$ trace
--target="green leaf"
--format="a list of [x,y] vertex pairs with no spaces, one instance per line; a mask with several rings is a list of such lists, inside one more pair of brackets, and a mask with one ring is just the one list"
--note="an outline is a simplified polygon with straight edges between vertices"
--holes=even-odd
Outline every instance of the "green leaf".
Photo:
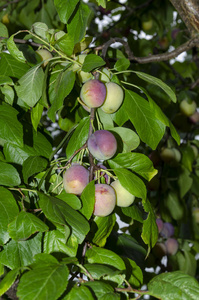
[[125,94],[124,105],[129,118],[137,131],[138,134],[142,141],[146,143],[153,149],[155,149],[162,138],[164,134],[166,126],[161,122],[157,119],[152,108],[150,106],[149,102],[137,94],[132,91],[126,89]]
[[25,184],[26,183],[28,183],[28,178],[32,176],[37,173],[41,172],[41,171],[45,170],[48,164],[48,162],[45,158],[37,156],[30,156],[24,161],[22,171]]
[[92,215],[94,210],[95,198],[95,182],[93,181],[91,181],[85,188],[82,193],[81,196],[82,204],[82,208],[80,210],[81,213],[89,220]]
[[11,240],[5,245],[3,250],[0,253],[0,262],[4,265],[11,269],[14,269],[20,267],[26,266],[32,263],[33,262],[33,258],[36,254],[41,253],[41,249],[42,233],[38,233],[37,235],[32,238],[25,241],[17,241]]
[[109,130],[112,132],[114,132],[118,134],[122,141],[122,152],[124,153],[129,152],[135,149],[139,146],[140,142],[139,136],[132,130],[128,128],[120,127],[116,127]]
[[79,213],[73,209],[63,201],[57,198],[52,197],[39,193],[40,200],[40,204],[43,211],[47,218],[51,221],[57,223],[61,225],[66,225],[68,224],[72,229],[73,234],[75,235],[78,240],[79,244],[80,242],[81,244],[89,230],[89,225],[85,218]]
[[132,260],[129,258],[124,257],[123,259],[125,263],[126,267],[126,277],[128,281],[133,287],[138,288],[143,284],[143,275],[142,271],[138,265]]
[[56,44],[62,51],[64,53],[68,56],[71,56],[73,54],[74,44],[74,40],[73,36],[69,35],[70,34],[66,34],[61,37],[61,38],[57,40]]
[[18,116],[18,111],[14,109],[14,108],[7,104],[3,103],[3,105],[0,105],[0,145],[2,145],[2,146],[7,142],[20,146],[23,146],[23,129],[22,124],[18,121],[17,114]]
[[12,285],[15,281],[20,272],[20,270],[19,269],[16,269],[9,271],[3,279],[1,280],[0,285],[0,296],[2,296]]
[[58,110],[63,106],[63,104],[65,97],[67,97],[71,91],[74,85],[75,81],[75,74],[71,71],[66,70],[66,71],[61,72],[58,76],[56,80],[54,91],[55,91],[55,97],[51,106],[48,112],[48,116],[54,123],[55,121],[55,115]]
[[106,8],[106,0],[97,0],[98,5],[104,7],[102,8]]
[[16,217],[19,211],[16,201],[13,196],[11,192],[5,188],[4,187],[0,187],[0,212],[1,210],[0,219],[0,245],[2,245],[6,243],[9,239],[9,236],[7,228],[9,223]]
[[186,300],[197,300],[198,298],[199,285],[197,281],[194,277],[187,275],[180,271],[174,271],[176,272],[172,272],[164,273],[154,277],[149,283],[148,286],[149,293],[148,294],[160,299],[165,300],[181,299]]
[[10,54],[16,59],[21,62],[25,62],[26,60],[24,56],[22,51],[19,50],[14,41],[14,38],[15,34],[13,34],[7,41],[7,47]]
[[105,65],[105,61],[99,56],[94,54],[90,54],[86,55],[84,62],[82,66],[82,71],[87,72],[93,71],[92,70],[102,66]]
[[62,0],[54,0],[54,3],[57,11],[59,15],[61,21],[66,24],[74,11],[79,1],[80,0],[67,0],[63,2]]
[[78,210],[80,209],[82,205],[80,200],[76,195],[72,194],[66,193],[64,189],[61,194],[57,195],[56,197],[62,200],[72,207],[73,209]]
[[138,77],[154,85],[156,85],[160,87],[170,98],[175,104],[177,100],[176,97],[176,96],[172,89],[161,80],[155,77],[145,73],[141,72],[134,71]]
[[85,286],[81,285],[79,286],[74,286],[67,294],[63,299],[64,300],[72,300],[76,299],[87,300],[94,300],[94,299],[90,290],[90,289]]
[[122,71],[127,70],[130,65],[130,61],[129,60],[125,58],[122,58],[120,59],[115,63],[114,68],[116,71]]
[[21,181],[18,171],[11,165],[7,163],[3,162],[0,162],[0,185],[11,186],[16,186],[20,185]]
[[127,207],[123,207],[121,208],[124,215],[128,216],[128,217],[132,218],[132,219],[137,221],[143,223],[143,219],[142,214],[138,207],[134,205],[133,206]]
[[15,94],[13,88],[6,84],[2,87],[1,88],[2,95],[3,93],[5,97],[5,102],[11,105],[12,105],[14,100]]
[[147,199],[146,202],[143,202],[143,206],[145,210],[148,214],[147,218],[143,223],[142,234],[141,236],[143,240],[148,246],[148,254],[151,248],[153,248],[156,243],[158,239],[158,230],[156,222],[156,216],[150,203]]
[[37,105],[33,107],[31,111],[31,120],[33,127],[35,130],[36,131],[41,119],[44,107],[39,102],[36,104]]
[[115,214],[111,214],[111,215],[104,217],[95,217],[93,223],[93,228],[91,226],[91,231],[93,229],[94,235],[92,241],[94,244],[99,246],[100,247],[104,247],[106,243],[107,239],[111,233],[115,224],[116,220],[116,218]]
[[120,273],[117,269],[111,266],[109,266],[102,264],[84,264],[84,266],[89,273],[91,274],[94,279],[101,279],[101,277],[108,276],[112,277],[113,276]]
[[31,32],[32,31],[37,35],[46,40],[47,37],[48,27],[45,23],[39,22],[37,22],[33,24],[31,28]]
[[86,142],[88,138],[89,124],[90,122],[89,117],[84,117],[80,122],[78,126],[75,130],[71,138],[70,139],[66,149],[66,154],[68,158]]
[[90,290],[91,289],[95,296],[95,299],[106,300],[117,300],[121,298],[118,298],[118,294],[115,293],[113,288],[111,285],[101,281],[88,281],[84,283],[84,286],[88,286]]
[[178,177],[178,184],[180,196],[180,198],[183,198],[185,195],[190,189],[192,185],[193,181],[193,180],[190,176],[191,174],[187,169],[182,166],[181,167],[181,171]]
[[130,169],[149,181],[156,175],[158,171],[154,169],[152,161],[145,155],[140,153],[120,153],[113,159],[107,161],[112,169],[122,168],[126,168]]
[[33,234],[37,232],[43,232],[48,230],[48,226],[46,224],[33,214],[22,211],[21,211],[15,219],[9,224],[8,229],[9,234],[11,238],[17,241],[18,240],[24,240],[28,238]]
[[1,75],[4,75],[19,78],[25,74],[29,69],[29,66],[26,64],[21,62],[16,59],[11,55],[7,53],[0,53],[0,65]]
[[3,37],[9,37],[8,29],[7,28],[4,24],[0,22],[0,36]]
[[118,179],[123,187],[132,194],[136,197],[146,200],[146,188],[142,180],[137,176],[130,171],[129,170],[120,168],[121,169],[114,169],[114,172],[118,178]]
[[171,215],[171,217],[175,220],[182,220],[185,212],[184,211],[184,207],[182,203],[182,200],[181,202],[178,195],[175,191],[171,191],[166,195],[165,195],[164,199],[162,205],[163,203],[164,210]]
[[42,90],[44,77],[44,73],[41,67],[37,65],[33,67],[22,77],[18,80],[19,85],[15,87],[18,97],[22,99],[28,106],[32,107],[38,102],[42,95]]
[[96,263],[108,265],[112,266],[120,270],[124,270],[125,269],[125,265],[122,259],[117,254],[110,250],[103,248],[92,246],[93,247],[86,251],[86,257],[89,263]]
[[58,299],[64,291],[68,283],[69,270],[68,270],[67,266],[57,263],[50,263],[47,265],[41,263],[39,267],[29,271],[22,275],[17,290],[17,296],[22,300],[31,300],[36,299],[45,300],[43,299],[53,300]]
[[13,85],[13,81],[12,80],[9,76],[1,75],[0,76],[0,85],[5,85],[6,84]]

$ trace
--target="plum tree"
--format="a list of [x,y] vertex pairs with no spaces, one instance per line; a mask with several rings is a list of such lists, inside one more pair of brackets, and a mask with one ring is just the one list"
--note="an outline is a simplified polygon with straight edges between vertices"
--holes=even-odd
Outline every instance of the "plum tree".
[[168,238],[165,242],[166,250],[168,255],[175,255],[177,253],[179,245],[178,244],[177,240],[173,238]]
[[73,193],[71,194],[81,195],[82,192],[86,186],[89,182],[89,171],[84,167],[78,164],[75,164],[73,165],[67,169],[63,176],[63,182],[64,188],[67,193]]
[[101,108],[104,112],[109,114],[113,113],[117,111],[121,105],[123,101],[124,96],[123,89],[117,84],[113,82],[109,82],[105,84],[106,86],[106,97],[104,102]]
[[184,115],[189,117],[189,116],[193,115],[196,110],[197,106],[196,102],[194,101],[189,100],[185,99],[181,101],[180,106],[180,110]]
[[101,160],[105,160],[109,159],[115,155],[117,148],[117,142],[113,134],[110,132],[106,130],[97,130],[89,137],[88,142],[88,148],[90,152],[96,159]]
[[179,150],[175,148],[163,148],[160,153],[160,156],[163,161],[167,163],[172,163],[179,162],[181,159],[181,154]]
[[90,108],[94,108],[99,107],[102,105],[105,100],[106,94],[106,88],[104,83],[100,81],[95,79],[91,79],[91,80],[86,81],[82,87],[80,93],[80,97],[84,104]]
[[44,67],[48,64],[48,60],[52,58],[53,57],[52,55],[48,50],[44,49],[38,49],[36,52],[38,55],[41,61],[44,61],[42,65]]
[[116,201],[116,195],[114,190],[110,185],[104,184],[95,184],[95,198],[94,215],[97,216],[107,216],[110,214],[111,214],[115,207]]
[[119,180],[116,180],[112,182],[111,185],[114,189],[116,194],[116,205],[122,207],[127,207],[131,205],[134,201],[135,200],[135,196],[133,195],[124,188],[121,184]]

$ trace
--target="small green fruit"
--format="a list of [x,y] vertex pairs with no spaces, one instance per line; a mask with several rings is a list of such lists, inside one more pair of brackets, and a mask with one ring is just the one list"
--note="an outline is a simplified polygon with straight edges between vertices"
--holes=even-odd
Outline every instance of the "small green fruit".
[[188,102],[185,98],[180,104],[180,110],[184,115],[189,116],[193,115],[196,110],[197,106],[195,101]]
[[49,61],[47,60],[49,60],[53,57],[52,55],[48,50],[44,49],[40,49],[35,52],[39,55],[39,56],[41,60],[42,61],[43,61],[42,67],[45,67],[48,63]]

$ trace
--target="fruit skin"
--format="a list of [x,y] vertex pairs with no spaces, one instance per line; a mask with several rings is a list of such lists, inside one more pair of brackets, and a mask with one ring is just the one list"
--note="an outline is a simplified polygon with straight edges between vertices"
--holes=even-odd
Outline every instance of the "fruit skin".
[[163,161],[167,163],[171,163],[178,162],[181,160],[181,154],[179,150],[175,148],[163,148],[161,151],[160,156]]
[[91,80],[86,81],[82,87],[80,93],[80,97],[81,99],[85,104],[87,106],[90,108],[94,108],[99,107],[102,105],[105,100],[106,94],[106,88],[105,84],[100,81],[95,79],[91,79]]
[[[78,65],[77,74],[80,82],[84,83],[89,80],[93,79],[93,75],[91,73],[87,72],[81,71],[81,69]],[[83,64],[85,59],[87,55],[85,54],[82,54],[78,55],[76,60],[82,64]]]
[[156,244],[152,250],[152,251],[155,256],[156,257],[160,259],[167,254],[167,249],[165,244],[161,242],[160,242],[156,243]]
[[95,184],[95,198],[94,215],[104,217],[102,216],[107,216],[110,214],[111,214],[115,207],[116,201],[116,195],[114,190],[110,185],[104,184]]
[[175,255],[177,253],[179,245],[178,244],[177,240],[173,238],[168,238],[165,243],[166,248],[168,256],[169,255]]
[[189,117],[190,116],[194,114],[196,110],[197,106],[195,101],[191,101],[190,104],[185,98],[180,104],[180,111],[185,115]]
[[159,217],[158,219],[157,217],[156,222],[158,229],[158,230],[160,234],[163,228],[164,224],[164,223]]
[[197,111],[196,111],[189,117],[189,121],[194,124],[195,124],[199,123],[199,112]]
[[151,19],[147,20],[142,22],[142,28],[144,31],[148,31],[152,29],[153,25],[153,20]]
[[43,61],[44,61],[42,65],[42,67],[45,67],[48,63],[48,61],[45,61],[53,57],[52,55],[48,50],[44,49],[40,49],[35,52],[39,55],[39,56],[42,62]]
[[199,224],[199,208],[194,208],[192,212],[193,217],[196,223]]
[[100,73],[99,78],[99,80],[105,83],[108,82],[110,82],[111,74],[110,70],[106,68],[103,68]]
[[167,222],[166,221],[163,225],[163,227],[160,234],[162,237],[169,238],[174,235],[174,230],[175,232],[173,225],[171,223]]
[[97,131],[96,131],[89,137],[88,142],[88,148],[90,152],[96,159],[101,160],[105,160],[109,159],[115,155],[117,148],[117,142],[113,134],[110,132],[106,130],[99,130]]
[[63,176],[63,182],[64,188],[67,193],[73,193],[71,194],[81,195],[82,192],[86,186],[89,182],[89,171],[85,168],[82,166],[78,164],[74,164],[68,169],[66,171]]
[[111,114],[117,111],[121,105],[123,101],[124,96],[123,89],[117,84],[113,82],[109,82],[105,84],[106,88],[106,97],[104,102],[101,108],[105,113]]
[[119,181],[120,180],[116,180],[112,182],[111,185],[114,189],[116,194],[116,205],[120,207],[127,207],[131,205],[134,201],[135,200],[135,196],[130,193],[123,187]]

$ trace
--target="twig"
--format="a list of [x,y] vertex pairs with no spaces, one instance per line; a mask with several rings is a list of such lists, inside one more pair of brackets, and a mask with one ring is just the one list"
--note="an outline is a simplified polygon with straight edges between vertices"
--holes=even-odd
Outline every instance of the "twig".
[[10,1],[5,4],[1,6],[0,5],[0,10],[4,8],[5,8],[11,4],[17,3],[21,1],[22,0],[12,0],[14,1]]
[[[14,42],[18,44],[26,44],[31,45],[37,47],[43,46],[41,45],[43,44],[36,43],[32,41],[28,40],[14,38]],[[6,40],[9,38],[5,37],[0,37],[0,41],[1,40],[7,39]]]

